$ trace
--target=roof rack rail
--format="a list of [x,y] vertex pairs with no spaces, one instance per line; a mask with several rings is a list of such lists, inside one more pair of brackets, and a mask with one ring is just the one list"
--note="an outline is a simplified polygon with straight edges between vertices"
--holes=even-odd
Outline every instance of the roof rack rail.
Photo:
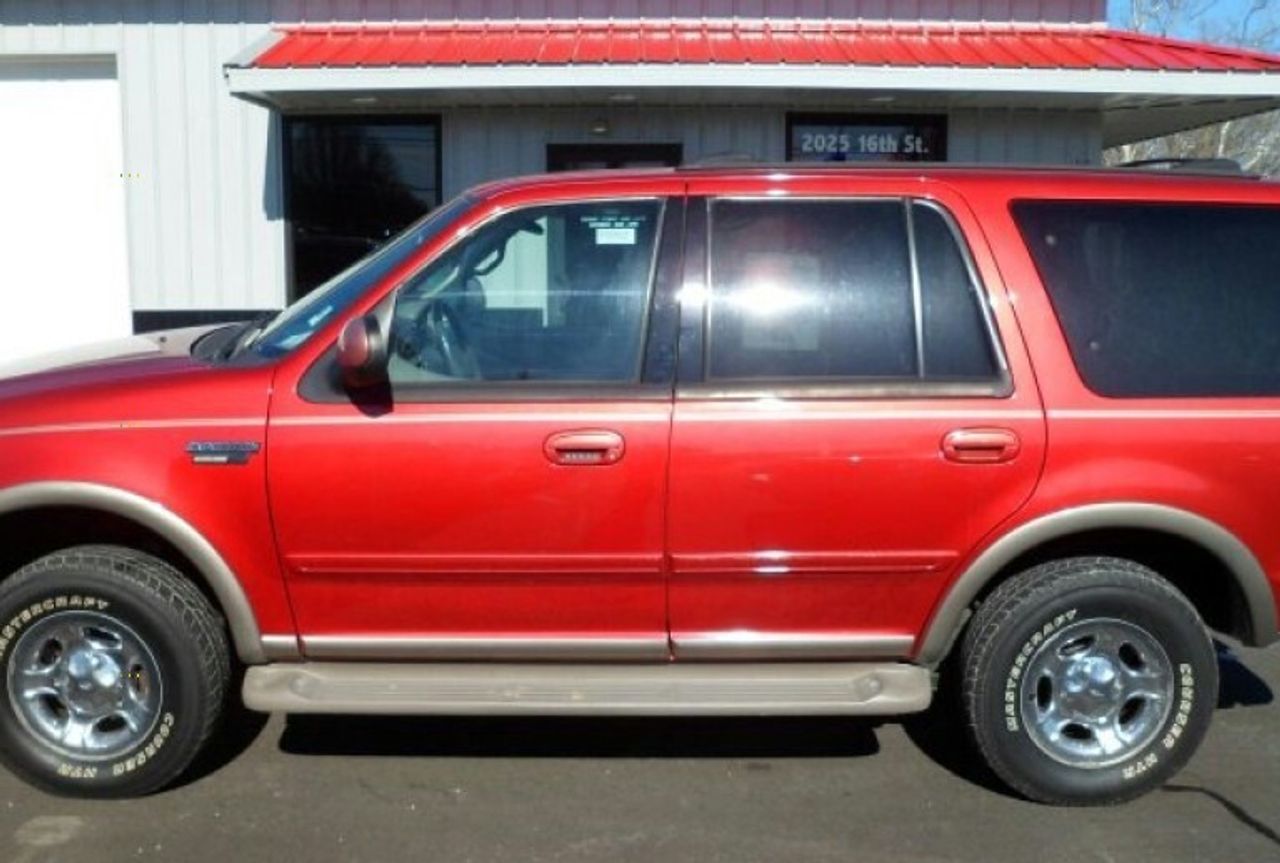
[[728,167],[760,164],[760,160],[751,154],[737,151],[727,151],[709,154],[682,164],[680,167],[691,168],[705,168]]
[[1124,162],[1115,166],[1121,168],[1171,171],[1180,172],[1242,175],[1246,173],[1238,161],[1227,158],[1153,158]]

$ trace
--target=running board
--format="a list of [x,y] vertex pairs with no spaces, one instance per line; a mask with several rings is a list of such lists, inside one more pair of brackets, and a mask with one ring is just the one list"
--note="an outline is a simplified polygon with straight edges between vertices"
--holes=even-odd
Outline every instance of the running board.
[[303,662],[250,667],[245,674],[243,700],[250,709],[266,712],[349,714],[601,715],[893,715],[926,710],[932,695],[932,677],[926,668],[900,663],[662,664],[637,665],[369,663]]

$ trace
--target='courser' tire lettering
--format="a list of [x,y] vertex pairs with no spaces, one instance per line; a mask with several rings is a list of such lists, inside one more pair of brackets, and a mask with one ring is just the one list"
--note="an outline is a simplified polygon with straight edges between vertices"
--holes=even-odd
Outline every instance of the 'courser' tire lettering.
[[15,772],[44,789],[69,796],[112,797],[144,794],[169,784],[185,770],[213,732],[221,714],[230,678],[229,648],[223,620],[200,591],[169,564],[135,550],[109,546],[79,546],[42,557],[0,584],[0,668],[5,678],[0,693],[0,757]]
[[1033,800],[1058,804],[1106,804],[1132,799],[1163,783],[1189,759],[1206,732],[1217,700],[1217,665],[1214,647],[1197,613],[1185,597],[1152,570],[1131,561],[1102,557],[1062,559],[1034,567],[1002,584],[981,606],[967,630],[961,650],[962,698],[971,737],[996,774],[1013,789]]

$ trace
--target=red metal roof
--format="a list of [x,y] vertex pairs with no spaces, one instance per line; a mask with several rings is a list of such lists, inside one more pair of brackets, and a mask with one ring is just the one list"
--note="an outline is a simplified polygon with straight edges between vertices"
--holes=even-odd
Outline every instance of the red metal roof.
[[410,25],[295,26],[278,28],[278,39],[247,65],[260,68],[629,64],[820,65],[1026,69],[1097,69],[1147,71],[1280,72],[1280,57],[1253,52],[1096,27],[799,21],[678,20],[604,21],[522,21],[502,22],[432,22]]

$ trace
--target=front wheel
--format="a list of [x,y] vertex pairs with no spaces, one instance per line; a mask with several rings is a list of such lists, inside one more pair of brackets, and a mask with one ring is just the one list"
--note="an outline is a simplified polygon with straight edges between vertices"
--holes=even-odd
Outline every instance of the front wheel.
[[167,563],[133,550],[106,546],[83,546],[54,553],[30,564],[0,585],[0,666],[6,678],[0,710],[0,756],[16,774],[53,793],[85,797],[138,796],[166,785],[186,769],[211,734],[221,712],[230,676],[229,647],[221,618],[198,589]]
[[1214,647],[1194,607],[1172,585],[1147,568],[1130,561],[1111,558],[1075,558],[1039,565],[1003,583],[979,609],[962,644],[963,700],[971,734],[981,753],[1002,781],[1030,799],[1048,803],[1084,805],[1113,803],[1132,799],[1164,783],[1190,758],[1208,728],[1217,697],[1217,665]]

